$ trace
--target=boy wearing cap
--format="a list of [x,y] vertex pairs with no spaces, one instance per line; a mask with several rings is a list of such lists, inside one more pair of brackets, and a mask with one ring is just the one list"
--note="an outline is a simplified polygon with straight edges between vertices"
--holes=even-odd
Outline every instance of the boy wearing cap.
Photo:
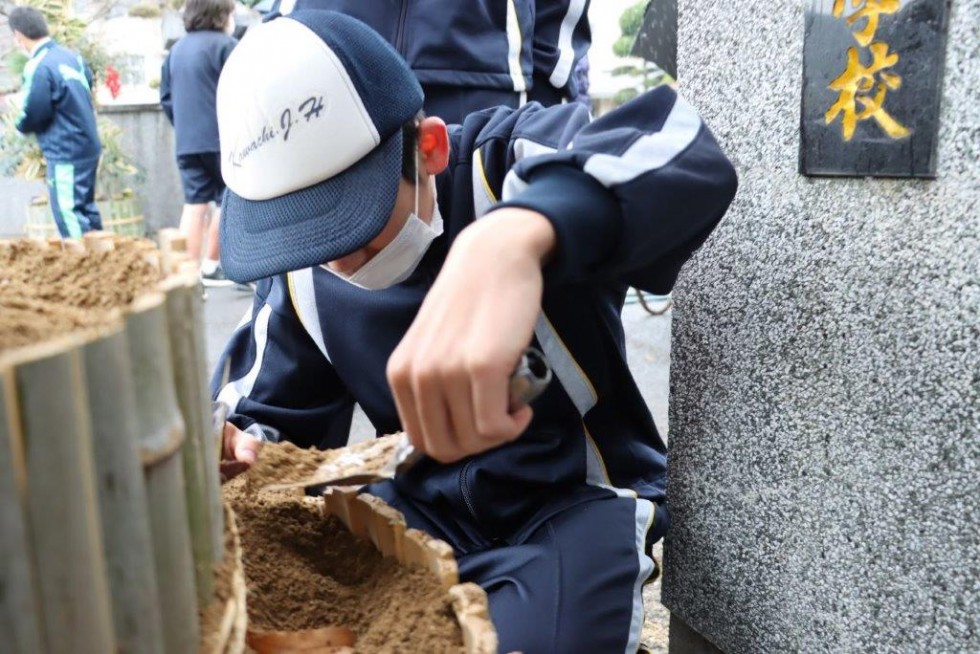
[[[422,92],[402,58],[368,27],[342,14],[302,10],[255,28],[230,57],[218,88],[218,111],[225,182],[222,264],[232,280],[259,280],[251,320],[236,330],[217,369],[230,364],[230,383],[212,382],[215,396],[233,408],[225,433],[224,472],[232,475],[255,460],[261,440],[287,439],[301,446],[336,447],[346,443],[354,403],[359,403],[380,434],[402,430],[430,457],[393,481],[367,488],[404,513],[408,524],[449,542],[456,552],[461,577],[486,588],[502,652],[636,652],[643,615],[641,588],[653,569],[649,547],[666,532],[666,450],[627,366],[620,313],[628,285],[659,293],[669,292],[682,266],[724,215],[736,188],[735,172],[692,107],[668,88],[658,88],[591,123],[581,105],[485,110],[448,129],[436,118],[418,118]],[[530,406],[508,413],[507,378],[529,342],[544,352],[557,380]]]

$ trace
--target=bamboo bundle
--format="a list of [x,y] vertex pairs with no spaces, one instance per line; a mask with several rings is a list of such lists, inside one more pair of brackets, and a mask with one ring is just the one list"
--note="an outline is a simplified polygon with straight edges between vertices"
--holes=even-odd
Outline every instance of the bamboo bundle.
[[141,447],[162,618],[165,652],[191,652],[197,649],[199,640],[198,608],[182,459],[179,455],[184,438],[184,427],[176,401],[166,314],[163,294],[145,294],[134,302],[125,321],[136,397],[137,412],[141,430]]
[[35,566],[39,604],[42,608],[39,624],[46,651],[100,654],[116,650],[115,645],[100,523],[97,508],[92,450],[92,429],[83,377],[81,349],[91,338],[92,334],[78,332],[43,344],[16,349],[6,354],[0,368],[12,367],[6,377],[13,387],[15,410],[19,413],[21,446],[23,470],[15,473],[14,478],[26,478],[26,511]]
[[[180,253],[171,247],[163,256],[149,240],[120,239],[112,234],[91,232],[78,241],[44,240],[40,246],[68,251],[135,252],[156,268],[167,268],[175,274],[162,286],[169,294],[146,293],[117,315],[110,312],[102,326],[0,354],[0,652],[193,652],[200,647],[196,586],[202,600],[210,599],[214,563],[226,552],[216,450],[210,432],[210,406],[206,384],[202,312],[196,276],[186,276]],[[223,592],[224,620],[220,626],[219,647],[202,650],[219,654],[243,654],[246,630],[245,585],[234,521],[227,524],[234,542],[230,598]],[[191,544],[191,524],[197,536],[197,580]],[[185,422],[192,427],[185,440]]]
[[25,464],[21,447],[23,440],[13,394],[13,371],[0,371],[0,589],[0,633],[4,634],[3,647],[12,654],[30,654],[43,651],[39,621],[38,606],[34,583],[36,575],[29,545],[24,503],[26,491]]

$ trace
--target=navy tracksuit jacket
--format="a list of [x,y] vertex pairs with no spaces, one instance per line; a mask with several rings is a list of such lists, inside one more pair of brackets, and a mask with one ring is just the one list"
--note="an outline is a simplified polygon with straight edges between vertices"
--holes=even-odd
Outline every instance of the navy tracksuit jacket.
[[83,232],[102,228],[101,218],[95,203],[95,179],[101,148],[91,96],[92,73],[79,55],[49,40],[38,47],[24,68],[24,100],[14,126],[22,133],[35,133],[47,165],[47,177],[52,211],[62,237],[80,237]]
[[525,99],[538,101],[547,106],[561,102],[563,98],[573,99],[578,95],[577,81],[572,73],[576,63],[588,50],[592,38],[587,13],[590,0],[277,0],[272,11],[285,14],[302,9],[323,9],[337,11],[359,19],[374,29],[393,45],[409,64],[425,91],[425,111],[449,122],[461,122],[471,111],[504,104],[515,107]]
[[163,111],[175,129],[175,150],[178,157],[189,154],[220,152],[216,105],[216,89],[221,70],[237,43],[235,39],[219,31],[203,30],[189,33],[174,44],[164,61],[161,71],[160,97]]
[[[545,269],[545,289],[534,344],[544,352],[557,378],[534,404],[534,421],[517,441],[448,466],[426,461],[396,480],[369,488],[405,514],[409,524],[449,541],[458,557],[462,577],[487,589],[503,652],[635,652],[643,616],[640,589],[652,570],[648,547],[666,531],[666,449],[627,366],[621,311],[628,285],[657,293],[669,293],[682,266],[722,218],[737,188],[734,170],[693,108],[668,87],[660,87],[590,123],[587,110],[577,103],[544,108],[534,102],[521,108],[485,110],[450,128],[452,160],[435,182],[445,229],[411,277],[388,290],[362,290],[317,267],[260,281],[251,315],[234,333],[213,381],[213,392],[233,408],[231,419],[237,426],[306,446],[337,447],[347,441],[354,402],[359,403],[380,434],[400,430],[399,420],[385,376],[386,362],[412,321],[459,231],[496,206],[519,206],[539,211],[554,224],[558,241],[555,259]],[[225,359],[230,359],[230,384],[218,389]]]

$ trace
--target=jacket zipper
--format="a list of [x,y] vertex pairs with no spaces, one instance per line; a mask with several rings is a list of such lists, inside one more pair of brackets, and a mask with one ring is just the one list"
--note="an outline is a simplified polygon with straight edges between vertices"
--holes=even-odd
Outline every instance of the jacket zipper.
[[398,52],[404,57],[406,57],[404,46],[405,26],[407,17],[408,3],[409,0],[402,0],[398,26],[396,34],[395,46]]
[[478,518],[475,511],[470,493],[469,485],[467,479],[467,474],[474,461],[470,461],[461,468],[459,475],[459,483],[462,497],[467,508],[471,516],[475,521],[479,522]]

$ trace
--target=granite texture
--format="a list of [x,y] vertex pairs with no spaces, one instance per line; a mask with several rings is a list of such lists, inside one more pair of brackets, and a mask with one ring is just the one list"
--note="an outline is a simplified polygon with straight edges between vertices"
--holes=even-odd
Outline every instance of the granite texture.
[[700,110],[740,172],[740,192],[727,218],[687,268],[675,293],[670,419],[672,529],[665,547],[664,604],[725,652],[980,652],[980,175],[980,0],[961,0],[952,4],[942,96],[936,180],[806,179],[797,173],[804,3],[752,4],[727,0],[681,0],[678,62],[682,91]]

